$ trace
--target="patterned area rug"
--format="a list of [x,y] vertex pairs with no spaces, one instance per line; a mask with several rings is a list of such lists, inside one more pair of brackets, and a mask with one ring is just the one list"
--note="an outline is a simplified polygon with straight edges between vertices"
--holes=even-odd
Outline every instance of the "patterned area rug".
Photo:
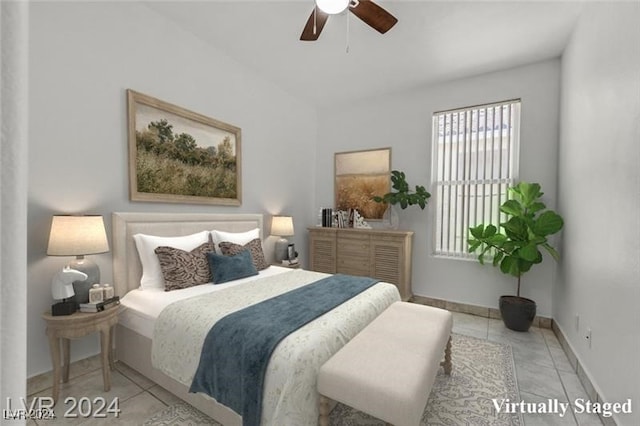
[[[421,425],[467,425],[520,426],[524,424],[520,414],[512,414],[496,413],[492,399],[508,398],[512,401],[520,401],[516,379],[511,346],[472,337],[454,334],[452,348],[453,370],[451,376],[445,376],[441,368],[437,376],[422,419]],[[220,425],[185,402],[171,406],[147,420],[144,425],[158,426],[163,425]],[[384,426],[384,422],[339,403],[331,413],[331,426]]]

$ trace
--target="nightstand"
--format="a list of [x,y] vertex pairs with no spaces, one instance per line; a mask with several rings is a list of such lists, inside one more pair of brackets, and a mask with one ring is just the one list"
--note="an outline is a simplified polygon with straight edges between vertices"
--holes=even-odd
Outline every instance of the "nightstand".
[[104,388],[105,392],[110,390],[110,372],[113,368],[112,339],[113,330],[118,321],[118,307],[114,306],[101,312],[93,313],[76,312],[71,315],[61,316],[52,316],[50,312],[45,312],[42,316],[47,325],[46,332],[49,340],[53,369],[53,399],[57,402],[59,391],[61,362],[60,357],[60,340],[62,340],[62,379],[64,383],[68,382],[69,376],[70,348],[70,339],[82,337],[95,332],[101,332],[101,352]]

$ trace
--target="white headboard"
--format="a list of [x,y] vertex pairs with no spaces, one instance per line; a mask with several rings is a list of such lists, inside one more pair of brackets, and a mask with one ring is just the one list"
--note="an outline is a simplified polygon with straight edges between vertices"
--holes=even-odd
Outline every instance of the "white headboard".
[[[205,230],[218,230],[230,232],[242,232],[258,227],[260,231],[260,237],[263,241],[263,214],[217,214],[165,213],[131,213],[113,212],[112,217],[113,249],[113,274],[115,293],[121,297],[131,290],[139,287],[142,270],[136,247],[132,235],[139,233],[160,236],[183,236]],[[271,258],[265,246],[265,255],[267,259]]]

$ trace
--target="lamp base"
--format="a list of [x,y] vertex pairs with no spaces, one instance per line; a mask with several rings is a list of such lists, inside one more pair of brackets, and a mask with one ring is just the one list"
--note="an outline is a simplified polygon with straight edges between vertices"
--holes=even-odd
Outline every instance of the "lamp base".
[[280,263],[284,260],[288,259],[288,240],[284,238],[279,238],[275,243],[274,253],[276,263]]
[[51,310],[52,316],[59,316],[70,315],[76,312],[78,308],[78,304],[74,301],[62,301],[51,306]]
[[71,268],[87,274],[87,278],[83,281],[78,280],[72,283],[75,295],[75,301],[78,303],[89,303],[89,291],[93,284],[100,283],[100,271],[98,265],[94,262],[82,256],[78,256],[75,260],[71,261],[68,266]]

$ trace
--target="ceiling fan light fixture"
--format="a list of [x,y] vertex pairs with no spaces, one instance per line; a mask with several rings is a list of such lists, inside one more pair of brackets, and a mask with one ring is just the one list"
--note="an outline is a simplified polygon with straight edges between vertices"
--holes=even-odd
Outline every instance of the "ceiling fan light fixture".
[[324,12],[328,14],[338,14],[344,11],[349,6],[350,0],[315,0],[317,7]]

